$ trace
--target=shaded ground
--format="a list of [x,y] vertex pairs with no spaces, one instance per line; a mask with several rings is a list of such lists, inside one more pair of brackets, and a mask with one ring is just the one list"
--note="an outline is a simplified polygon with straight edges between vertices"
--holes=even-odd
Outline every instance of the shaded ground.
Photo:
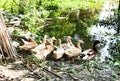
[[12,63],[10,63],[6,65],[1,65],[0,68],[0,81],[119,81],[120,79],[120,67],[114,67],[114,68],[105,63],[96,63],[95,61],[89,62],[91,63],[85,62],[80,62],[79,60],[75,62],[63,61],[65,62],[61,61],[44,61],[38,64],[28,61],[30,62],[25,62],[19,61]]

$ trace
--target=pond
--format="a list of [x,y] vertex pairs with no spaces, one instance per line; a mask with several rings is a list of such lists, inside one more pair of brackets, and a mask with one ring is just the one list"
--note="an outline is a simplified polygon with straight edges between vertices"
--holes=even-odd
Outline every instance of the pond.
[[[51,36],[55,36],[63,39],[65,35],[66,36],[69,35],[73,37],[73,43],[76,43],[77,40],[80,39],[84,40],[85,44],[82,45],[83,50],[87,49],[92,47],[94,40],[100,40],[101,42],[101,46],[99,51],[100,53],[100,58],[101,62],[105,61],[106,57],[112,59],[113,59],[110,54],[111,53],[115,55],[115,53],[117,53],[118,49],[117,51],[115,47],[114,49],[117,39],[116,37],[115,37],[117,25],[115,21],[114,23],[114,19],[117,18],[112,10],[117,8],[118,7],[117,4],[113,3],[111,4],[108,0],[103,6],[103,7],[99,15],[99,17],[97,22],[96,24],[95,17],[92,16],[95,15],[95,13],[91,16],[92,15],[90,15],[93,9],[87,10],[88,11],[82,10],[77,10],[71,11],[70,15],[69,13],[67,20],[66,18],[61,20],[57,19],[50,21],[48,21],[46,22],[53,23],[48,26],[48,27],[43,30],[43,32]],[[81,19],[81,14],[83,11],[82,17],[84,16],[86,17]],[[79,16],[75,14],[73,14],[73,12],[78,14],[79,12]],[[107,24],[104,22],[111,22],[111,23]],[[95,24],[95,25],[91,27],[91,24]],[[111,24],[112,22],[112,25]]]

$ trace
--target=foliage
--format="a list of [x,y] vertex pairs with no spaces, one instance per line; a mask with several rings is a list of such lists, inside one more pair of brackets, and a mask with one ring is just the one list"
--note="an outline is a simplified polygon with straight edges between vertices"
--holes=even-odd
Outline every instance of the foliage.
[[[71,35],[72,37],[75,33],[76,34],[83,36],[87,36],[87,28],[94,24],[98,17],[96,16],[100,13],[98,13],[100,10],[103,4],[104,0],[76,0],[63,0],[65,1],[59,0],[9,0],[7,3],[7,0],[0,0],[0,8],[4,8],[5,10],[9,10],[9,13],[5,12],[6,15],[3,15],[10,20],[12,16],[13,17],[19,17],[19,14],[22,14],[23,16],[22,20],[20,24],[19,28],[25,31],[29,31],[37,35],[36,40],[37,38],[37,42],[41,42],[40,41],[44,34],[47,34],[51,36],[62,37],[66,35]],[[20,31],[15,30],[14,34],[20,34]],[[64,19],[57,19],[59,17],[67,17]],[[47,22],[47,18],[53,18],[52,20],[48,21]],[[7,25],[9,26],[8,23]],[[47,26],[45,25],[48,24]],[[54,19],[55,17],[56,19]]]
[[[73,1],[69,0],[63,0],[65,1],[59,0],[8,0],[10,1],[6,0],[0,0],[1,1],[0,4],[0,8],[4,8],[5,10],[9,10],[13,13],[23,14],[24,16],[24,18],[21,24],[23,25],[25,29],[29,29],[28,30],[33,32],[36,31],[36,28],[41,26],[45,24],[45,21],[44,20],[48,17],[53,17],[66,16],[71,10],[78,9],[82,9],[84,10],[89,8],[93,9],[92,8],[98,9],[102,6],[101,5],[103,2],[103,0],[98,1],[94,0],[76,0],[78,1],[72,0]],[[101,4],[98,5],[98,3],[102,3]],[[88,15],[90,15],[89,13]]]
[[120,61],[117,59],[115,59],[114,66],[120,66]]
[[[44,33],[49,34],[52,36],[61,37],[65,36],[66,35],[72,35],[75,30],[75,24],[73,23],[71,23],[66,20],[55,20],[53,24],[46,28],[44,28]],[[69,31],[69,32],[68,33],[68,31]]]

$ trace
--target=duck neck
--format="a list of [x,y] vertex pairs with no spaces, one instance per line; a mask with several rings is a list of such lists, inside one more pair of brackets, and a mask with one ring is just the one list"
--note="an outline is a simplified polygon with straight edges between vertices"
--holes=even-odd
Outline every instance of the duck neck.
[[58,39],[58,43],[61,48],[61,39]]
[[47,41],[49,41],[51,45],[53,45],[53,41],[55,40],[51,39],[49,40]]
[[96,52],[97,52],[97,48],[96,45],[98,44],[94,44],[92,49]]
[[29,41],[35,44],[36,44],[38,43],[34,40],[32,39]]
[[68,43],[71,45],[69,46],[73,46],[72,40],[70,39],[69,38]]
[[51,43],[52,46],[54,44],[52,43],[56,40],[53,36],[50,40],[49,38],[49,42]]
[[43,42],[45,45],[46,43],[46,37],[44,37]]
[[77,43],[77,47],[81,50],[82,50],[80,43]]

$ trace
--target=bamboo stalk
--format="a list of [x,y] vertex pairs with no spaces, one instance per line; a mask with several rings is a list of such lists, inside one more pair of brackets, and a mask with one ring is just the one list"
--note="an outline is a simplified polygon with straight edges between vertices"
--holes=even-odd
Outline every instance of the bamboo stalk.
[[9,32],[8,34],[7,27],[6,28],[5,23],[2,13],[0,13],[0,48],[1,46],[0,51],[2,54],[3,52],[5,57],[5,53],[6,53],[8,57],[15,58],[16,59],[17,52],[16,49],[12,46],[11,42],[11,38]]

